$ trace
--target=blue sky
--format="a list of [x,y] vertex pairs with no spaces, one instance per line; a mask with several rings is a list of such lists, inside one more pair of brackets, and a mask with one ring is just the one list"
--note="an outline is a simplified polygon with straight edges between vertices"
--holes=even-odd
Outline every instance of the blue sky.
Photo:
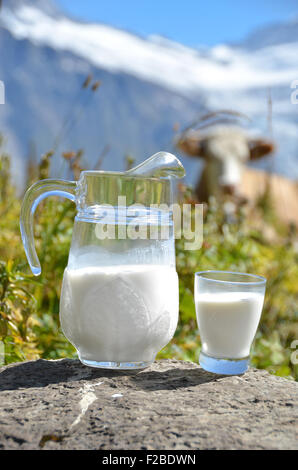
[[173,40],[192,46],[197,46],[202,44],[213,45],[222,42],[232,42],[241,40],[254,29],[267,24],[279,22],[298,15],[298,0],[151,0],[56,0],[66,11],[77,17],[90,21],[96,21],[110,24],[142,35],[161,34]]

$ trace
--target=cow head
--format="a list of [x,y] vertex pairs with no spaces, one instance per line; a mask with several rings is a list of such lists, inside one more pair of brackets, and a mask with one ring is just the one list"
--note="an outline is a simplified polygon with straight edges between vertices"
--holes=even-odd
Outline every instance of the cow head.
[[177,141],[176,144],[179,149],[188,155],[200,158],[204,160],[205,164],[203,172],[204,183],[207,187],[207,195],[223,193],[233,194],[237,193],[241,182],[242,173],[246,162],[258,159],[270,153],[274,150],[274,144],[268,140],[250,137],[240,126],[222,125],[214,125],[209,128],[198,130],[189,130],[181,135]]

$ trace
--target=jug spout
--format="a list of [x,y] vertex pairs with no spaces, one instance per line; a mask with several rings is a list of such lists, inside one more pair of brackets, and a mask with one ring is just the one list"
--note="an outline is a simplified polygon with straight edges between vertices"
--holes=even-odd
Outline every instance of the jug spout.
[[130,175],[136,175],[152,177],[168,177],[181,178],[185,176],[185,170],[182,164],[178,158],[174,155],[170,153],[161,151],[153,155],[137,166],[125,172]]

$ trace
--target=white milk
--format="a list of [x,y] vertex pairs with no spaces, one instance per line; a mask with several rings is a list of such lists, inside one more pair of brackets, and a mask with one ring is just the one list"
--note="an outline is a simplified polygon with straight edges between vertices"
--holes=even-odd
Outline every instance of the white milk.
[[249,355],[250,347],[257,329],[261,314],[263,305],[263,295],[257,293],[247,292],[224,292],[220,293],[204,293],[196,295],[196,308],[198,324],[200,332],[202,344],[202,351],[211,357],[221,358],[238,359],[247,357]]
[[105,267],[93,267],[74,269],[67,268],[64,273],[60,304],[60,316],[61,324],[64,334],[75,346],[78,350],[82,359],[103,362],[142,362],[153,361],[157,352],[165,346],[173,336],[177,325],[179,301],[178,284],[178,278],[175,268],[161,265],[122,265]]

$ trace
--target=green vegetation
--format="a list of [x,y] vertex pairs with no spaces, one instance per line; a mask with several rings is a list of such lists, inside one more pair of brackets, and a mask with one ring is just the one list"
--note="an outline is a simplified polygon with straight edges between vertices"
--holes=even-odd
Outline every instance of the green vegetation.
[[[257,273],[265,276],[268,280],[264,310],[252,353],[253,366],[266,369],[272,373],[298,380],[298,366],[291,363],[291,342],[298,338],[298,270],[297,233],[276,223],[274,218],[266,226],[272,229],[268,238],[267,230],[256,221],[265,220],[263,211],[268,207],[261,204],[250,213],[243,205],[228,223],[224,210],[212,199],[206,208],[204,219],[204,242],[202,248],[196,251],[183,251],[184,240],[177,240],[177,268],[180,280],[180,319],[174,340],[159,354],[159,358],[173,357],[179,359],[197,361],[200,344],[200,339],[196,324],[193,296],[194,271],[208,269],[223,269]],[[64,337],[59,327],[59,299],[61,283],[69,252],[75,208],[72,203],[53,198],[41,204],[35,216],[35,236],[37,249],[42,265],[42,275],[36,279],[31,275],[26,261],[19,230],[19,219],[21,199],[17,197],[10,181],[9,157],[0,148],[0,339],[4,344],[5,364],[39,357],[50,359],[76,356],[74,348]],[[50,153],[44,156],[34,174],[36,179],[48,177],[51,157]],[[63,155],[72,168],[78,170],[80,155],[70,152]],[[186,188],[180,191],[181,202],[191,202],[191,192]]]

